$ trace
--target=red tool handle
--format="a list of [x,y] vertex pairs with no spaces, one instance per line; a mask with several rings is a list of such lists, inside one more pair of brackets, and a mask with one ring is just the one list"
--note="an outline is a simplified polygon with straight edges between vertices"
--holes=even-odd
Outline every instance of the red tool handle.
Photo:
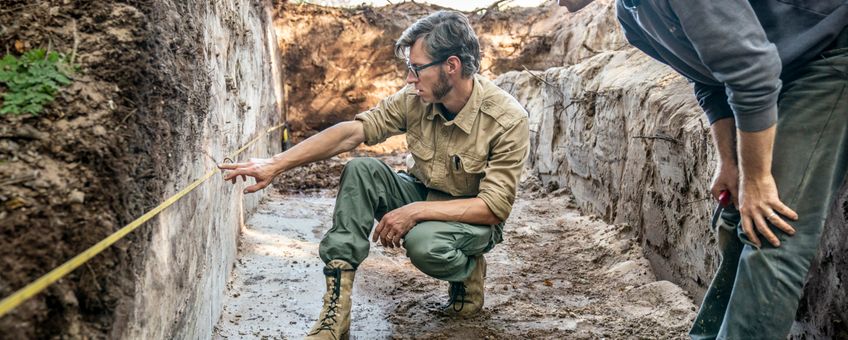
[[719,200],[720,207],[726,207],[730,204],[731,200],[731,195],[729,191],[727,190],[722,190],[719,195],[718,201]]

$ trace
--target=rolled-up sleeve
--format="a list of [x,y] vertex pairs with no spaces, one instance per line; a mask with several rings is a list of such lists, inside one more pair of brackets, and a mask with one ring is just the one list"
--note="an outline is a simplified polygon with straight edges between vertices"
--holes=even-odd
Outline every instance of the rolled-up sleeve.
[[365,138],[365,144],[370,145],[374,145],[383,142],[389,137],[403,133],[406,131],[407,122],[408,102],[412,96],[408,94],[409,87],[407,86],[396,93],[384,99],[375,107],[367,111],[362,112],[356,115],[354,119],[363,123]]
[[496,217],[503,221],[510,215],[515,198],[517,187],[529,149],[529,134],[528,121],[525,116],[516,121],[497,138],[493,142],[490,158],[484,171],[485,175],[480,184],[480,191],[477,197],[483,200]]
[[717,80],[725,85],[729,105],[735,115],[737,128],[744,131],[759,131],[772,126],[777,121],[777,103],[781,85],[780,77],[781,69],[781,60],[775,45],[769,41],[748,0],[694,1],[678,1],[669,1],[680,22],[683,30],[703,63]]

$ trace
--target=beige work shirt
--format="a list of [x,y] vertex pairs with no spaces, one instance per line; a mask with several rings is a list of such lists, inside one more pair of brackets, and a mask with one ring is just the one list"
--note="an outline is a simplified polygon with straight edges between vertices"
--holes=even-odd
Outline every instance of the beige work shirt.
[[428,104],[415,95],[415,88],[410,85],[380,102],[375,108],[358,114],[355,118],[363,123],[367,145],[377,144],[394,135],[406,133],[408,147],[415,163],[409,172],[429,188],[441,191],[455,197],[480,197],[500,220],[504,220],[509,216],[515,198],[517,185],[529,148],[528,113],[513,97],[482,76],[475,74],[473,89],[469,100],[459,113],[450,121],[445,118],[440,105]]

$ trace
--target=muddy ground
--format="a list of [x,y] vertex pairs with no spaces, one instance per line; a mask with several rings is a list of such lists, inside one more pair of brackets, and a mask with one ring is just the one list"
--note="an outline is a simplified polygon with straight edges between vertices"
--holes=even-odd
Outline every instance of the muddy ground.
[[[404,338],[425,339],[499,339],[503,338],[578,339],[667,339],[684,337],[697,308],[683,290],[669,282],[656,280],[630,227],[623,225],[608,225],[595,216],[581,216],[566,190],[548,191],[532,178],[526,178],[521,185],[515,208],[505,229],[505,241],[487,255],[486,306],[479,316],[466,320],[457,320],[440,315],[437,307],[447,300],[447,284],[429,277],[414,268],[401,250],[372,245],[370,255],[357,272],[353,296],[352,337],[360,339]],[[244,229],[239,256],[229,288],[223,314],[215,330],[216,339],[294,339],[302,337],[311,326],[320,309],[324,285],[317,245],[325,231],[330,228],[335,191],[328,187],[350,155],[345,155],[303,169],[295,175],[314,185],[292,194],[285,178],[280,180]],[[397,169],[403,169],[402,153],[380,157]]]

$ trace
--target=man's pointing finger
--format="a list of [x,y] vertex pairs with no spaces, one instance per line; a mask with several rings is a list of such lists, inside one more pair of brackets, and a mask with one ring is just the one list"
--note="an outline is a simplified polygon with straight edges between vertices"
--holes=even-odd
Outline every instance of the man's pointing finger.
[[218,164],[217,167],[222,170],[233,170],[247,167],[251,165],[251,163],[221,163],[223,164]]
[[230,171],[226,173],[225,172],[224,179],[226,181],[231,180],[235,180],[239,175],[244,176],[244,170],[240,169],[235,169],[237,170]]

